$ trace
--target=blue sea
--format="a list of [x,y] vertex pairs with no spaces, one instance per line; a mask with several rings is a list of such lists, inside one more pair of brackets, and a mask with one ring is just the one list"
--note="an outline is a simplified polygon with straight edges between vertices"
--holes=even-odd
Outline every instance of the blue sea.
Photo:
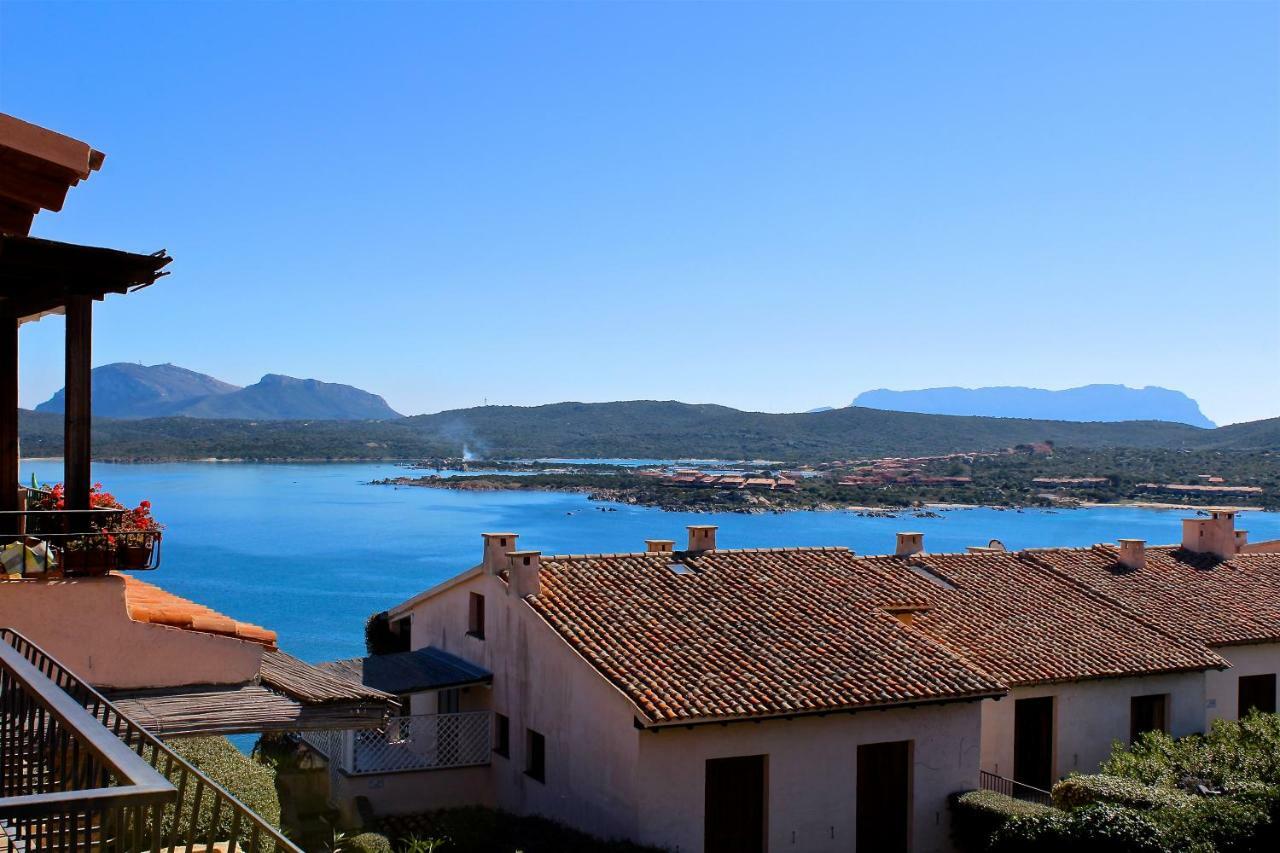
[[[756,515],[679,513],[591,501],[579,493],[475,492],[367,485],[370,480],[407,473],[392,464],[282,464],[179,463],[138,465],[95,464],[93,477],[129,505],[150,498],[155,515],[166,525],[161,566],[146,579],[237,618],[278,630],[281,648],[312,662],[363,654],[363,625],[368,615],[393,605],[480,561],[482,530],[519,532],[521,546],[549,553],[581,553],[642,550],[644,538],[685,539],[684,525],[718,523],[720,547],[847,546],[862,554],[891,552],[897,530],[923,530],[929,551],[954,551],[1000,538],[1010,548],[1087,545],[1128,536],[1166,544],[1180,539],[1180,520],[1189,512],[1110,507],[1061,511],[974,509],[945,510],[939,518],[917,518],[908,512],[896,518],[868,518],[844,511]],[[1239,520],[1254,541],[1280,537],[1279,513],[1247,512]],[[23,481],[57,482],[61,477],[60,461],[23,461]]]

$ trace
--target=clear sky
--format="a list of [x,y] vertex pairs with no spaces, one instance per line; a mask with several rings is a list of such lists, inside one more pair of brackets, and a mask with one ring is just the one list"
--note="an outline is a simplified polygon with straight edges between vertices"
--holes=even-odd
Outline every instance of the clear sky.
[[[780,412],[843,404],[866,388],[1012,384],[1057,388],[1097,381],[1186,390],[1220,423],[1280,415],[1280,5],[1275,2],[662,4],[21,3],[0,2],[0,109],[87,141],[108,154],[103,171],[73,190],[63,212],[38,216],[35,235],[148,252],[166,247],[175,258],[169,279],[98,308],[95,361],[172,362],[246,385],[268,371],[349,383],[380,393],[406,414],[475,405],[658,398]],[[61,385],[61,319],[23,328],[22,404],[35,405]]]

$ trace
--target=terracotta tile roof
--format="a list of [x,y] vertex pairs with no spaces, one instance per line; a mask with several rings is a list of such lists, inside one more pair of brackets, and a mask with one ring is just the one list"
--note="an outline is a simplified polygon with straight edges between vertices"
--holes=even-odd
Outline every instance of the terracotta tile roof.
[[[782,549],[543,557],[541,572],[542,592],[526,600],[567,642],[638,707],[650,723],[778,716],[999,695],[1005,691],[998,682],[922,632],[910,629],[866,597],[861,577],[869,572],[845,549]],[[669,565],[682,562],[690,571],[678,575]]]
[[[1177,634],[1112,597],[1048,566],[1036,552],[859,557],[842,548],[544,556],[541,571],[542,592],[526,600],[573,648],[656,723],[773,716],[996,695],[1007,687],[1226,667],[1226,662],[1194,637]],[[692,570],[678,575],[669,566],[678,562]],[[911,614],[900,622],[893,614]]]
[[916,613],[912,624],[1008,686],[1016,686],[1222,667],[1227,663],[1195,639],[1176,637],[1112,599],[1068,577],[1049,570],[1026,552],[986,552],[959,554],[919,554],[908,557],[857,557],[882,574],[881,588],[874,594],[898,601],[908,594],[928,601],[928,610]]
[[170,626],[198,632],[230,636],[275,648],[277,639],[276,632],[249,623],[238,621],[199,604],[175,595],[131,575],[117,573],[125,582],[126,605],[130,618],[135,621]]
[[1029,552],[1037,561],[1094,588],[1125,605],[1165,631],[1215,646],[1280,641],[1280,553],[1240,554],[1224,562],[1211,555],[1193,553],[1174,546],[1147,547],[1143,569],[1127,569],[1118,563],[1118,549],[1109,544],[1079,549],[1045,549]]

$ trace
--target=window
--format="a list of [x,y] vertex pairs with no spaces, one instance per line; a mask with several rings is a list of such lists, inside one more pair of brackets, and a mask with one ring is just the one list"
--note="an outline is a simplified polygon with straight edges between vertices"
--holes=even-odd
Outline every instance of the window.
[[482,594],[471,592],[469,600],[469,611],[468,634],[479,639],[485,639],[485,600]]
[[1248,715],[1251,710],[1256,710],[1263,713],[1275,713],[1277,708],[1276,697],[1276,674],[1266,674],[1240,677],[1238,687],[1238,717],[1242,719]]
[[531,729],[526,729],[526,751],[525,774],[538,782],[545,783],[545,739],[542,734]]
[[451,689],[446,689],[438,691],[437,706],[437,713],[442,714],[447,714],[458,713],[460,701],[460,690],[456,688]]
[[1151,695],[1135,696],[1131,698],[1130,723],[1130,743],[1136,742],[1142,734],[1153,731],[1168,732],[1167,717],[1169,694],[1156,694]]
[[503,757],[509,757],[510,753],[510,723],[509,718],[500,713],[495,713],[494,717],[495,721],[494,746],[493,752]]

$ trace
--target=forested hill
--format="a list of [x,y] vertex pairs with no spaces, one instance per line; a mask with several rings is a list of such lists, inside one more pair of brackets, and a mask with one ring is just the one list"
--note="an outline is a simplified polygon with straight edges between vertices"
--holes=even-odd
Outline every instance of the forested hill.
[[[816,413],[774,414],[744,412],[720,406],[648,401],[591,404],[564,403],[533,407],[481,407],[386,421],[280,421],[214,420],[184,417],[131,420],[95,420],[95,456],[100,459],[406,459],[461,455],[464,445],[474,453],[493,458],[550,457],[716,458],[815,461],[866,456],[932,454],[956,451],[994,449],[1042,441],[1077,447],[1280,449],[1280,418],[1208,430],[1165,422],[1085,423],[915,414],[852,407]],[[58,456],[62,450],[60,415],[21,412],[22,452],[28,456]]]

